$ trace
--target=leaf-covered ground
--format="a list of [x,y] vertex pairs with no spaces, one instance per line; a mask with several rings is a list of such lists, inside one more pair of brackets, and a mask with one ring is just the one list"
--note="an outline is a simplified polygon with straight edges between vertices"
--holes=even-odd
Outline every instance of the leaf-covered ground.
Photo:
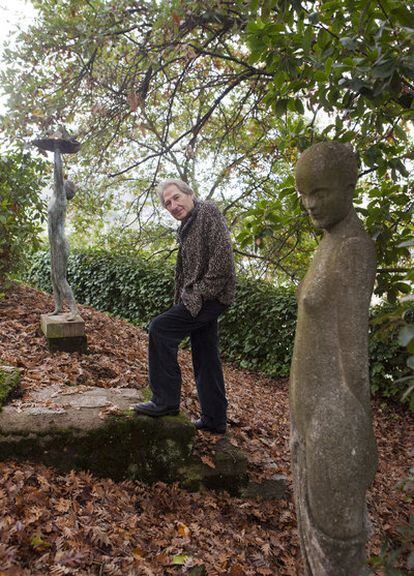
[[[0,574],[21,576],[68,575],[149,575],[196,574],[240,576],[295,575],[301,572],[294,508],[290,488],[286,499],[268,502],[231,498],[225,493],[206,492],[191,494],[174,485],[157,484],[150,487],[137,482],[116,483],[107,479],[98,479],[83,471],[64,475],[42,465],[9,461],[0,463]],[[52,309],[52,297],[28,287],[15,285],[0,303],[0,363],[18,366],[22,369],[24,396],[14,403],[32,403],[31,391],[57,381],[80,389],[85,385],[103,386],[142,387],[147,386],[146,363],[146,333],[122,320],[81,305],[81,313],[86,322],[90,354],[82,356],[64,353],[50,354],[39,328],[39,315]],[[284,473],[289,479],[289,428],[286,381],[271,379],[224,365],[229,401],[230,434],[233,442],[248,454],[251,478],[257,480]],[[387,408],[374,400],[373,410],[380,457],[379,470],[367,501],[374,529],[368,553],[378,554],[383,540],[393,543],[398,539],[398,527],[408,525],[409,495],[397,485],[407,475],[410,464],[410,447],[414,426],[411,416],[399,408]],[[179,353],[183,377],[182,410],[192,417],[199,415],[189,351]],[[208,458],[218,438],[197,432],[196,451]]]

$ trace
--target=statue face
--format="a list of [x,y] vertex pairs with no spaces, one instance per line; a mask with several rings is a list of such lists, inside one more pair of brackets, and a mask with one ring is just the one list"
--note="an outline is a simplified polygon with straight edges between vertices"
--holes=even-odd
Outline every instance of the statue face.
[[328,230],[333,226],[345,218],[352,207],[353,192],[354,186],[349,184],[344,184],[337,178],[332,178],[332,175],[327,176],[323,175],[312,175],[302,174],[299,168],[296,179],[297,189],[304,207],[308,213],[314,226],[318,229],[324,229]]

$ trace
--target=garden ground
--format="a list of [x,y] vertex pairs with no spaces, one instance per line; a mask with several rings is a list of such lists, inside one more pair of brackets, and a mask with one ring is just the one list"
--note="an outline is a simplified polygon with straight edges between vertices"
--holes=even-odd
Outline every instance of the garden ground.
[[[232,442],[244,450],[249,459],[249,474],[256,482],[278,474],[287,475],[289,488],[286,499],[270,501],[231,498],[228,494],[208,491],[189,493],[174,485],[160,483],[150,486],[135,482],[116,483],[110,480],[97,478],[86,472],[72,472],[65,475],[39,464],[8,461],[0,464],[0,574],[20,576],[61,575],[146,575],[195,574],[241,576],[300,575],[300,558],[290,480],[289,445],[288,382],[270,378],[226,364],[224,369],[229,401],[229,434]],[[52,383],[67,383],[68,390],[81,391],[84,385],[107,387],[147,387],[146,358],[147,335],[144,331],[120,319],[112,317],[85,306],[79,306],[86,324],[90,354],[86,355],[48,352],[39,324],[40,314],[52,310],[52,297],[24,285],[14,285],[0,302],[0,364],[18,366],[22,371],[23,397],[14,401],[18,406],[33,403],[31,392]],[[412,416],[401,407],[386,405],[376,398],[373,402],[374,422],[379,451],[379,469],[368,497],[368,506],[373,527],[369,555],[379,555],[383,541],[397,547],[400,527],[408,526],[410,497],[400,484],[410,468],[410,440],[413,436],[414,424]],[[190,418],[199,415],[189,350],[182,350],[179,355],[183,378],[182,409]],[[208,464],[217,439],[215,435],[197,433],[195,449]],[[51,397],[44,404],[54,404]]]

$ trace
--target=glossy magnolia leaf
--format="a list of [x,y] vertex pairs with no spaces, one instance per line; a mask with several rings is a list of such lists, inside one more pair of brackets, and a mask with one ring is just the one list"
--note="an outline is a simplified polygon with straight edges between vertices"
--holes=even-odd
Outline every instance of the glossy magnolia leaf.
[[398,339],[401,346],[407,346],[412,339],[414,338],[414,325],[407,325],[409,326],[405,326],[400,330]]
[[344,38],[340,38],[340,43],[347,49],[352,51],[355,50],[357,45],[355,39],[350,37],[342,37]]
[[274,105],[275,112],[280,115],[281,115],[285,114],[289,103],[289,100],[287,99],[278,99]]

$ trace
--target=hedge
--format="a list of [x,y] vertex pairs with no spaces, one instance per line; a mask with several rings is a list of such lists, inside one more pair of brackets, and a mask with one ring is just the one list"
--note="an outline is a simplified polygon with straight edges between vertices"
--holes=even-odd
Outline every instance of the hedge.
[[[287,377],[289,373],[296,320],[296,303],[293,289],[272,286],[267,282],[238,277],[236,299],[228,312],[220,318],[220,337],[222,354],[228,360],[236,363],[243,368],[260,371],[269,376]],[[142,258],[92,250],[71,253],[68,266],[68,279],[79,302],[124,318],[144,328],[151,319],[172,305],[174,277],[173,265],[157,260],[149,261]],[[369,348],[372,391],[386,397],[399,400],[404,390],[394,380],[407,374],[409,370],[406,365],[407,351],[398,345],[398,328],[389,327],[385,332],[381,324],[374,324],[371,328]],[[51,292],[50,277],[50,258],[48,252],[39,252],[34,258],[32,267],[26,279],[30,283],[47,292]],[[377,317],[383,312],[383,307],[375,307],[370,314]]]

